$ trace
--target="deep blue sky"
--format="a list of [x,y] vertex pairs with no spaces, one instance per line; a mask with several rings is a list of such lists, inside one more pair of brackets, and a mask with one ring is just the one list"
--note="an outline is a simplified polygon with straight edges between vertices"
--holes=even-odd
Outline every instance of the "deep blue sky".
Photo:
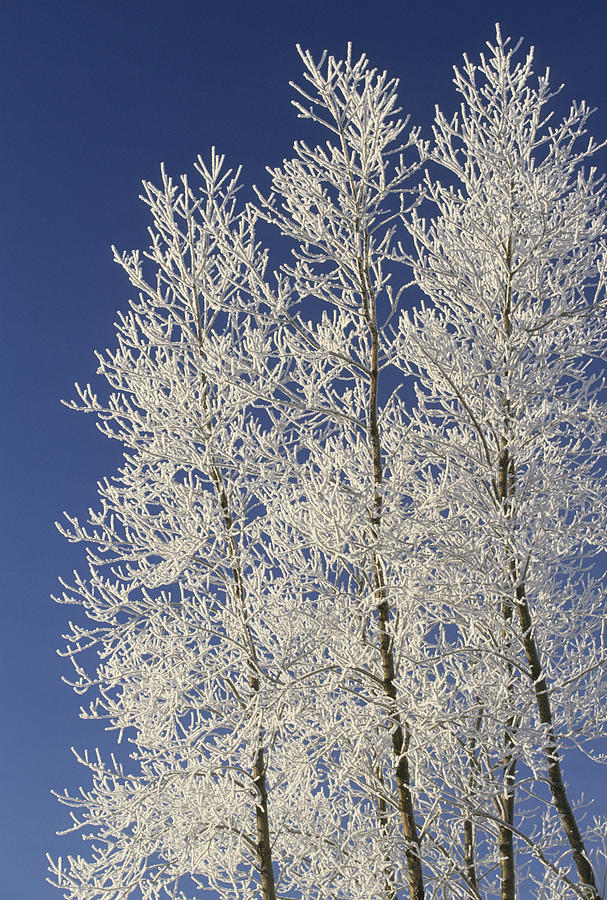
[[[124,277],[111,261],[110,243],[125,249],[145,245],[146,216],[137,198],[141,178],[155,180],[161,160],[174,175],[190,170],[193,159],[214,145],[235,163],[245,163],[245,177],[263,185],[265,164],[276,164],[287,154],[300,126],[290,105],[290,82],[301,75],[295,44],[340,55],[350,39],[356,52],[366,51],[375,65],[401,78],[401,104],[428,132],[436,101],[447,111],[455,105],[450,69],[465,51],[476,57],[500,20],[503,33],[536,45],[538,71],[550,65],[555,83],[566,82],[563,99],[581,98],[600,108],[593,121],[596,136],[607,138],[607,0],[508,0],[413,2],[409,0],[232,2],[131,0],[3,1],[0,11],[1,176],[0,211],[3,221],[0,255],[3,350],[1,355],[3,516],[1,569],[4,583],[0,688],[3,726],[1,739],[0,900],[38,900],[60,896],[45,883],[44,851],[65,854],[79,845],[75,838],[56,838],[53,833],[66,822],[66,813],[49,794],[51,787],[77,786],[81,775],[69,752],[70,745],[91,746],[100,740],[91,725],[77,720],[78,699],[59,680],[69,670],[54,652],[69,611],[50,602],[59,574],[68,575],[82,560],[82,548],[65,544],[52,525],[64,509],[80,514],[95,501],[95,481],[114,470],[120,452],[97,434],[92,420],[61,408],[59,399],[72,396],[72,382],[94,379],[93,348],[111,345],[115,310],[125,307],[130,291]],[[569,776],[589,794],[605,779],[604,772],[579,764]],[[607,811],[607,790],[600,790],[602,811]]]

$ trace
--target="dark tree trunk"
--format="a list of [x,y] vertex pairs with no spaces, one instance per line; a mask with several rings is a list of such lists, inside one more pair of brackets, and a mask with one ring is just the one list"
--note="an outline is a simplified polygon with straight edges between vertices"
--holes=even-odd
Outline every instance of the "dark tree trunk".
[[[384,692],[389,701],[391,738],[394,758],[399,810],[406,846],[410,900],[424,900],[424,886],[419,837],[415,820],[413,799],[411,788],[408,752],[410,737],[409,730],[398,709],[395,682],[395,668],[392,641],[390,633],[390,608],[384,570],[379,554],[373,551],[373,579],[376,593]],[[365,236],[365,259],[359,259],[359,272],[364,315],[368,325],[371,338],[371,358],[369,386],[368,430],[373,467],[374,493],[371,527],[374,541],[378,539],[381,528],[383,467],[382,454],[378,420],[379,350],[379,334],[376,317],[375,299],[369,277],[369,267],[366,257],[368,246]]]
[[523,642],[533,684],[540,721],[545,728],[546,737],[545,752],[549,785],[555,807],[559,815],[572,852],[580,883],[588,888],[588,897],[597,900],[601,897],[597,887],[593,869],[586,852],[585,846],[569,801],[563,779],[547,684],[542,669],[539,647],[536,640],[524,583],[520,583],[516,591],[518,616],[523,637]]
[[267,788],[264,755],[264,751],[260,748],[255,759],[254,772],[254,782],[259,795],[256,808],[257,846],[257,853],[263,900],[276,900],[276,893],[275,880],[272,862],[272,854],[269,824]]

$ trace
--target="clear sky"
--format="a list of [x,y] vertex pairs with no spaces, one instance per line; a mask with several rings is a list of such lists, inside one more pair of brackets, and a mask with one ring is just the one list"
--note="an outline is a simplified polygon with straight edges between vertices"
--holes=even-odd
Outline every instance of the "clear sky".
[[[566,82],[562,100],[585,99],[599,110],[593,120],[596,137],[607,138],[607,0],[467,0],[324,0],[249,0],[170,0],[4,0],[0,6],[1,190],[0,289],[3,345],[0,386],[3,415],[1,562],[3,588],[0,666],[1,731],[0,900],[46,900],[60,895],[45,883],[45,850],[65,855],[81,846],[78,837],[55,838],[68,813],[50,796],[51,788],[76,787],[82,775],[68,748],[93,746],[105,739],[91,724],[77,720],[78,699],[59,679],[70,670],[55,654],[69,610],[49,601],[58,579],[82,563],[82,547],[67,545],[52,526],[63,510],[81,514],[96,501],[96,481],[116,468],[120,451],[96,433],[93,421],[63,408],[58,400],[73,396],[73,382],[94,380],[93,349],[112,345],[115,310],[125,307],[131,291],[120,270],[111,262],[110,243],[126,249],[145,245],[146,212],[137,198],[141,178],[156,180],[161,160],[172,174],[190,171],[193,159],[214,145],[236,164],[245,163],[245,179],[264,185],[264,165],[278,163],[288,152],[300,126],[291,107],[289,81],[300,78],[296,41],[318,54],[324,49],[341,56],[350,40],[356,52],[366,51],[375,65],[401,79],[401,105],[428,134],[435,102],[447,112],[456,106],[450,71],[465,51],[476,57],[500,20],[503,33],[536,45],[536,72],[550,65],[555,83]],[[606,772],[577,761],[567,774],[577,788],[599,794],[601,811],[607,812]],[[607,153],[602,152],[601,167],[607,170]]]

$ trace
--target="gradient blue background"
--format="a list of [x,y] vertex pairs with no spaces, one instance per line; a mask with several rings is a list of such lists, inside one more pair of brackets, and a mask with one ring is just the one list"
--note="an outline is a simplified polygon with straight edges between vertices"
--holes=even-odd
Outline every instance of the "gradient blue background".
[[[52,526],[63,509],[82,514],[95,500],[95,481],[116,469],[121,452],[97,433],[92,419],[69,412],[58,401],[73,396],[72,382],[94,379],[93,348],[112,345],[114,312],[125,307],[131,289],[111,259],[110,244],[126,249],[145,245],[146,212],[137,199],[141,178],[156,180],[161,160],[173,174],[190,171],[193,158],[215,146],[235,163],[245,163],[245,179],[264,185],[264,167],[287,156],[300,127],[290,106],[289,80],[298,80],[301,69],[294,45],[298,41],[317,55],[325,48],[340,56],[351,39],[356,52],[366,51],[375,65],[401,78],[401,102],[428,134],[436,101],[447,111],[455,106],[450,70],[465,51],[476,57],[500,20],[503,32],[537,45],[537,72],[550,64],[555,83],[567,82],[561,100],[586,99],[600,110],[594,118],[594,134],[607,138],[607,0],[474,2],[367,0],[363,2],[205,2],[138,0],[5,2],[0,7],[1,184],[0,301],[2,308],[1,398],[2,406],[2,597],[0,673],[0,900],[33,900],[59,897],[58,891],[45,884],[45,851],[65,854],[80,847],[79,837],[56,838],[54,832],[66,823],[67,812],[50,796],[50,788],[77,787],[81,776],[68,748],[101,745],[107,738],[92,724],[77,720],[78,698],[59,680],[70,668],[54,652],[70,610],[49,601],[60,573],[67,575],[82,562],[82,547],[67,545]],[[598,796],[600,810],[607,812],[606,771],[575,758],[566,771],[575,788]],[[607,152],[601,152],[600,165],[607,170]]]

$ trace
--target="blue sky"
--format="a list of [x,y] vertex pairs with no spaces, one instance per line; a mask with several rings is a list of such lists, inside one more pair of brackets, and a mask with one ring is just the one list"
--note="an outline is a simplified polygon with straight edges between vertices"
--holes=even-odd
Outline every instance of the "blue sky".
[[[72,397],[73,382],[94,379],[93,349],[112,345],[115,311],[126,306],[130,287],[111,260],[110,243],[124,249],[145,245],[146,213],[137,199],[141,178],[156,180],[161,160],[173,174],[190,171],[194,158],[214,145],[235,164],[245,163],[244,179],[264,185],[264,167],[286,157],[299,130],[288,83],[301,75],[295,44],[340,55],[349,40],[376,65],[401,79],[401,105],[428,134],[435,102],[447,111],[456,106],[450,71],[465,51],[476,57],[500,20],[503,33],[536,45],[536,72],[550,65],[555,84],[565,82],[563,102],[579,97],[600,108],[593,120],[596,137],[607,138],[607,0],[542,0],[409,2],[405,0],[232,2],[131,0],[97,2],[4,0],[0,9],[1,197],[2,234],[0,256],[3,351],[0,360],[4,435],[1,458],[4,515],[1,527],[3,591],[1,674],[3,814],[0,820],[0,897],[10,900],[46,900],[60,895],[45,883],[44,851],[64,854],[80,846],[77,837],[55,838],[54,831],[66,823],[66,813],[50,795],[50,788],[76,787],[81,775],[68,748],[93,746],[104,739],[91,724],[77,720],[78,700],[59,679],[70,671],[55,653],[69,611],[50,602],[59,577],[82,563],[82,548],[65,544],[52,525],[64,509],[80,514],[95,501],[95,481],[116,469],[120,452],[96,432],[93,421],[64,409],[58,400]],[[591,795],[599,784],[600,807],[607,812],[604,772],[577,761],[569,778]],[[607,152],[599,160],[606,170]]]

